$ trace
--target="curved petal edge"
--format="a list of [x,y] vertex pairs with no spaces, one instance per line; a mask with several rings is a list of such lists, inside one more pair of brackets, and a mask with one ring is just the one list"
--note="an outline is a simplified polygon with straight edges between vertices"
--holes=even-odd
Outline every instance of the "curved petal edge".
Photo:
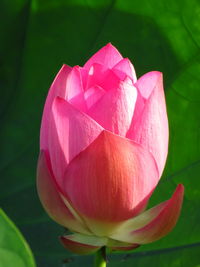
[[107,68],[111,68],[115,65],[121,60],[123,59],[123,58],[117,49],[110,43],[109,43],[103,47],[98,51],[85,63],[84,67],[85,69],[89,69],[94,63],[98,63],[101,64]]
[[[141,111],[140,115],[136,113],[137,117],[137,120],[135,120],[134,116],[131,125],[126,136],[130,139],[142,145],[150,151],[153,155],[157,163],[159,171],[161,177],[165,164],[167,156],[168,150],[168,138],[169,134],[167,113],[163,85],[163,80],[162,73],[155,71],[146,74],[141,77],[135,85],[140,92],[143,98],[144,102]],[[136,105],[137,108],[137,102]]]
[[66,169],[69,162],[78,154],[84,149],[99,135],[103,128],[91,118],[84,113],[78,110],[72,105],[64,99],[58,97],[54,99],[52,107],[52,113],[50,119],[49,146],[49,150],[52,167],[56,180],[62,188],[62,181],[63,175]]
[[125,242],[135,243],[142,244],[150,243],[159,239],[168,234],[174,227],[179,217],[182,205],[183,198],[184,192],[184,185],[179,184],[176,189],[174,193],[170,199],[144,212],[138,216],[130,220],[128,220],[120,227],[117,230],[111,237],[111,238]]
[[63,64],[63,65],[56,76],[49,90],[48,96],[47,96],[43,113],[41,126],[40,137],[40,148],[44,150],[48,149],[48,141],[49,123],[49,113],[50,113],[53,101],[56,96],[59,96],[63,98],[66,98],[66,89],[67,91],[66,84],[67,78],[72,69],[70,66]]
[[59,224],[62,225],[67,228],[76,232],[89,233],[86,226],[81,222],[81,218],[79,222],[65,204],[62,199],[57,188],[58,187],[48,167],[47,159],[44,151],[41,151],[40,156],[38,161],[37,174],[37,188],[39,197],[44,208],[50,217]]

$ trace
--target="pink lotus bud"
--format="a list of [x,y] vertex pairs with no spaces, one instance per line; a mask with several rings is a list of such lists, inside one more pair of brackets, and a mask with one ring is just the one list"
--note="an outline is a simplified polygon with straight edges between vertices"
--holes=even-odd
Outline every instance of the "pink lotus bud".
[[76,66],[72,68],[66,65],[62,67],[50,88],[44,109],[41,128],[41,141],[40,146],[41,152],[38,163],[37,178],[37,185],[40,199],[47,213],[58,223],[66,227],[74,233],[60,238],[66,248],[74,252],[82,254],[93,252],[105,245],[113,249],[126,250],[135,248],[140,245],[157,240],[170,232],[176,223],[181,209],[184,189],[182,185],[178,185],[177,189],[169,200],[145,211],[146,206],[163,172],[168,150],[168,123],[163,86],[162,73],[155,71],[147,73],[137,80],[134,68],[129,60],[122,57],[115,47],[108,43],[87,61],[83,67]]

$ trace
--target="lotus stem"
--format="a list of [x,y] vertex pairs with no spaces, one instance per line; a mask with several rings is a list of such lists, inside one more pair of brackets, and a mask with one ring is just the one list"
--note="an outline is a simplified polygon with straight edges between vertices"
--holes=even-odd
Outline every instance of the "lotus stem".
[[101,249],[96,252],[95,259],[95,265],[93,266],[98,267],[106,267],[106,247],[102,247]]

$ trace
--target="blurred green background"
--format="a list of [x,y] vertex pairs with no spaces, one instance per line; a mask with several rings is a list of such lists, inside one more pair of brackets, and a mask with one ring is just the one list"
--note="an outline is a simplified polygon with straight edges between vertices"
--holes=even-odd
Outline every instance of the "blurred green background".
[[[166,168],[160,183],[151,199],[150,206],[168,199],[178,183],[183,183],[186,189],[184,203],[181,217],[175,229],[166,237],[152,244],[145,245],[130,254],[115,254],[110,256],[110,262],[108,266],[124,266],[193,267],[200,267],[200,83],[200,2],[196,0],[95,0],[0,0],[0,83],[1,91],[0,120],[1,124],[0,139],[0,170],[1,174],[0,183],[0,205],[21,231],[31,247],[38,267],[92,266],[93,256],[80,257],[69,253],[60,244],[57,238],[65,230],[49,219],[42,208],[37,195],[35,185],[35,174],[39,145],[39,131],[42,111],[46,95],[53,79],[63,63],[70,65],[82,65],[96,51],[102,46],[109,42],[116,46],[124,57],[130,58],[136,69],[138,77],[151,70],[158,70],[163,72],[170,128],[170,135],[169,154]],[[21,258],[24,265],[6,265],[2,263],[0,253],[0,267],[30,267],[22,254]],[[0,241],[0,249],[4,248],[4,243]],[[0,225],[0,233],[5,229]]]

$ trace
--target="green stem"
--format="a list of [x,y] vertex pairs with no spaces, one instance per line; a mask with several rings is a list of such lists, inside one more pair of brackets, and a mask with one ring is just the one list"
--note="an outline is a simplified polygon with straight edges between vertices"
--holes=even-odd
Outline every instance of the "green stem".
[[93,266],[98,267],[106,267],[106,247],[102,247],[101,249],[96,252],[95,259],[95,265]]

